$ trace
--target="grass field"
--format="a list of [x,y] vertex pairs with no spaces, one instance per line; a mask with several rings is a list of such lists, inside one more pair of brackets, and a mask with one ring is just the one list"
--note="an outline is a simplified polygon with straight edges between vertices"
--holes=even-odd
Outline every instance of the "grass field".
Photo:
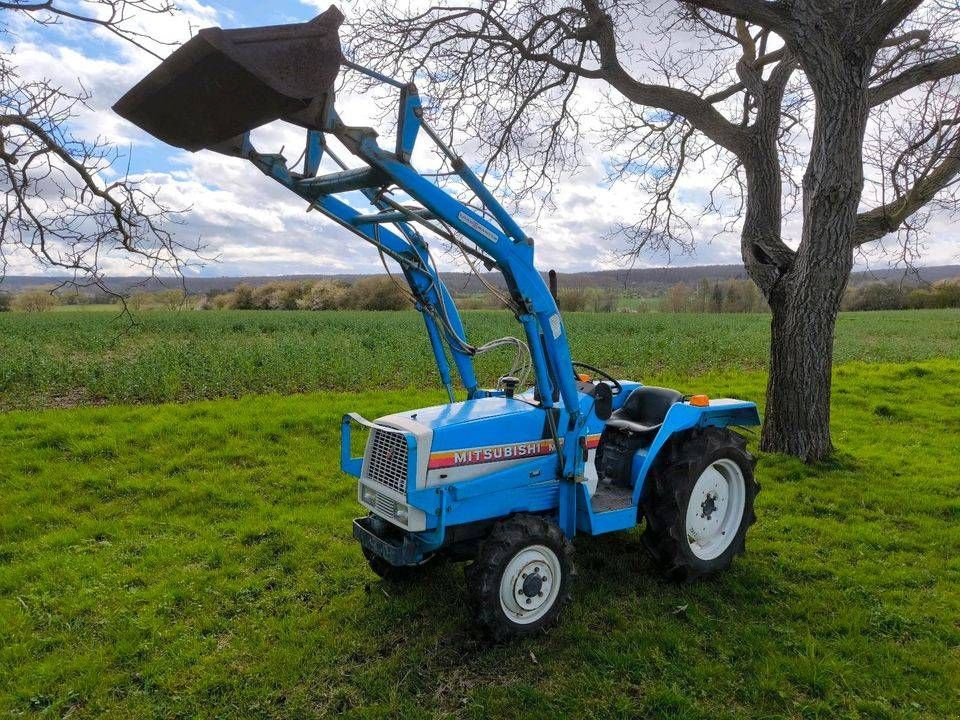
[[[419,315],[414,312],[272,312],[268,311],[184,312],[151,311],[135,314],[136,326],[110,312],[83,312],[35,314],[0,313],[0,409],[69,406],[104,402],[156,402],[238,396],[246,394],[434,386],[437,374],[429,361],[429,348]],[[701,373],[727,369],[762,370],[766,363],[769,317],[762,315],[604,314],[571,313],[566,316],[574,357],[624,376],[656,381],[667,375],[687,380]],[[838,364],[856,360],[895,362],[942,357],[960,359],[960,310],[843,314],[839,322],[836,352]],[[466,312],[469,335],[476,343],[519,331],[516,321],[505,312]],[[479,363],[488,385],[502,372],[510,360],[502,355]]]
[[[835,378],[834,435],[839,451],[833,463],[812,467],[778,456],[761,456],[756,473],[763,486],[748,552],[723,578],[681,588],[657,580],[635,533],[577,540],[579,578],[575,602],[560,626],[541,638],[495,647],[474,636],[466,614],[460,567],[442,564],[409,589],[385,585],[367,570],[349,533],[355,485],[337,471],[338,417],[350,409],[371,416],[439,400],[432,377],[417,374],[421,342],[413,315],[221,314],[155,313],[113,345],[103,339],[108,320],[63,325],[59,316],[1,317],[3,378],[18,370],[6,353],[33,358],[47,374],[21,375],[1,391],[6,406],[124,398],[128,400],[337,388],[293,396],[275,394],[172,404],[16,410],[0,415],[0,716],[95,718],[258,717],[269,718],[454,716],[468,718],[956,718],[960,696],[960,314],[935,312],[842,316]],[[762,399],[765,317],[572,316],[567,319],[580,357],[687,387]],[[495,315],[471,314],[468,322],[485,338],[509,326]],[[154,395],[136,393],[137,373],[171,379]],[[47,385],[22,387],[30,378],[49,378]]]

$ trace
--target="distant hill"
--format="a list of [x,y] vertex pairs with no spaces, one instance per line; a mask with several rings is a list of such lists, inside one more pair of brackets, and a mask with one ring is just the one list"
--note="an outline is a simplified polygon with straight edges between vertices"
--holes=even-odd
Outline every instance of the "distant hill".
[[[746,272],[741,265],[715,265],[707,266],[646,268],[568,273],[559,273],[560,288],[596,288],[620,290],[642,295],[659,295],[668,287],[680,282],[694,284],[702,280],[715,281],[746,278]],[[333,274],[323,275],[254,276],[250,277],[188,277],[183,281],[189,293],[198,294],[229,290],[241,283],[257,286],[281,280],[316,280],[325,279],[352,282],[367,275]],[[907,274],[903,269],[887,269],[852,273],[851,284],[890,280],[902,281],[906,284],[930,283],[947,278],[960,277],[960,265],[922,267]],[[138,277],[116,277],[107,279],[109,286],[119,292],[134,290],[154,291],[159,289],[180,287],[180,280],[175,278],[153,279]],[[16,292],[25,289],[47,286],[62,282],[65,278],[33,276],[11,276],[0,282],[0,292]],[[483,292],[482,283],[471,273],[457,272],[441,274],[453,294],[462,295]],[[484,279],[497,286],[503,287],[502,277],[497,273],[483,273]],[[81,292],[95,294],[94,289],[82,289]]]

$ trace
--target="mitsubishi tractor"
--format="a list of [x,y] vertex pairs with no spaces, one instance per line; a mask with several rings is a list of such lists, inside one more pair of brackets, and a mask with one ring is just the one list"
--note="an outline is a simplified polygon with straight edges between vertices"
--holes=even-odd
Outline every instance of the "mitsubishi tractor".
[[[575,538],[643,528],[642,539],[656,567],[670,580],[687,582],[727,569],[744,547],[758,488],[744,438],[731,428],[760,423],[754,402],[695,394],[624,380],[573,358],[553,287],[534,265],[535,244],[460,155],[429,125],[415,84],[390,78],[345,58],[338,34],[343,15],[333,6],[310,22],[240,29],[204,28],[133,87],[113,107],[119,114],[161,140],[189,151],[207,149],[245,160],[348,233],[372,245],[419,310],[447,403],[400,411],[371,421],[353,412],[342,418],[340,468],[356,479],[356,499],[366,512],[353,522],[353,534],[373,572],[392,582],[419,575],[441,556],[465,563],[467,598],[476,622],[496,640],[533,634],[554,623],[571,599],[575,576],[571,545]],[[501,273],[503,284],[490,287],[516,317],[517,335],[476,344],[468,336],[454,300],[437,269],[428,238],[462,253],[468,265]],[[393,138],[387,143],[370,127],[348,124],[334,108],[335,84],[340,72],[361,73],[395,97],[399,106]],[[253,132],[279,120],[306,134],[303,151],[297,160],[255,148]],[[491,387],[481,387],[474,363],[479,354],[505,347],[513,351],[514,363]],[[421,159],[436,157],[444,164],[436,173],[417,170]]]

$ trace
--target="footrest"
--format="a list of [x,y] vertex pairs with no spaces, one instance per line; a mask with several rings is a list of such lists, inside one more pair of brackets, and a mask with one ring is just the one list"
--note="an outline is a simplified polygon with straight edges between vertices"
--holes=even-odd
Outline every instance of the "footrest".
[[591,507],[594,513],[623,510],[633,505],[633,492],[632,488],[609,483],[605,483],[601,481],[591,499]]

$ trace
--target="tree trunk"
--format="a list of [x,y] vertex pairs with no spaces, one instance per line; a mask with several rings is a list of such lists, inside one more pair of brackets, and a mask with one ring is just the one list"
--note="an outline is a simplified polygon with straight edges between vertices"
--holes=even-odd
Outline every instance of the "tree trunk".
[[834,331],[839,302],[836,298],[836,290],[821,278],[814,276],[796,279],[796,293],[779,295],[770,302],[772,312],[769,374],[761,448],[766,451],[783,452],[810,462],[822,460],[832,453],[830,419],[831,375]]
[[863,184],[862,147],[869,109],[867,97],[869,69],[872,57],[869,52],[857,56],[843,37],[811,37],[798,53],[815,95],[816,113],[810,156],[803,183],[803,228],[800,246],[789,267],[771,288],[767,298],[772,311],[770,372],[761,448],[767,451],[785,452],[811,462],[822,460],[832,453],[830,426],[831,377],[834,331],[839,308],[853,262],[853,236]]

